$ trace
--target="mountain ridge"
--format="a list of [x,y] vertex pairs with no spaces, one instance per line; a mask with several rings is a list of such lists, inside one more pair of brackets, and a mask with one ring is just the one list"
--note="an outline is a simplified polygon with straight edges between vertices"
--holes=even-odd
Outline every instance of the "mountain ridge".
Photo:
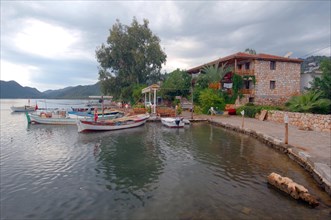
[[21,98],[35,98],[58,99],[74,99],[87,98],[91,95],[101,95],[100,82],[92,85],[85,85],[71,86],[56,90],[48,90],[41,92],[35,88],[25,86],[25,88],[15,81],[11,80],[12,81],[6,81],[0,80],[0,99]]

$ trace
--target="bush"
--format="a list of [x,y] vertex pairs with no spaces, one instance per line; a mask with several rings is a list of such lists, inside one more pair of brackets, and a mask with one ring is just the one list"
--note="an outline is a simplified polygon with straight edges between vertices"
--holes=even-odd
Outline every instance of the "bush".
[[243,109],[245,112],[245,117],[255,118],[256,114],[260,114],[262,110],[280,110],[280,107],[274,106],[262,106],[252,105],[252,103],[248,103],[244,106],[242,106],[236,109],[236,114],[240,115],[242,113],[240,113]]
[[330,107],[331,105],[331,100],[323,98],[323,92],[321,91],[319,92],[311,91],[299,96],[295,96],[290,99],[286,104],[286,107],[287,105],[289,111],[297,112],[310,113],[328,114],[331,113]]
[[211,106],[220,110],[224,110],[225,104],[224,98],[219,95],[219,92],[212,89],[207,88],[207,89],[202,90],[199,96],[200,107],[202,108],[202,112],[205,114],[207,114]]

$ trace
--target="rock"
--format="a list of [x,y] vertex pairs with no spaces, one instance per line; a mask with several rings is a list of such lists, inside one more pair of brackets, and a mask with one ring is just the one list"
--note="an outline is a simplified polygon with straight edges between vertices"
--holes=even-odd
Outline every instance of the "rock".
[[296,199],[300,199],[307,202],[312,206],[315,207],[319,205],[319,203],[315,197],[309,194],[308,190],[303,186],[294,182],[293,180],[287,177],[283,177],[280,175],[276,173],[272,173],[266,178],[268,179],[268,183],[274,186],[284,192],[290,195],[294,198]]

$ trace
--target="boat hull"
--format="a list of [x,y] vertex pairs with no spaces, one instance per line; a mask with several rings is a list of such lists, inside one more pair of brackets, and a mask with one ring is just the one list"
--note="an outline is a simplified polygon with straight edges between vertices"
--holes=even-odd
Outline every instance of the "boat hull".
[[30,119],[30,123],[44,124],[55,125],[76,125],[76,119],[66,117],[62,118],[57,118],[51,117],[49,118],[45,117],[47,118],[42,117],[39,115],[31,114],[26,115],[29,117],[28,120],[29,121]]
[[122,118],[111,120],[107,120],[98,122],[83,120],[78,120],[77,123],[78,128],[78,132],[95,131],[108,131],[125,129],[137,127],[142,125],[145,124],[149,116],[142,116],[138,117],[130,117]]
[[30,112],[35,111],[35,107],[31,106],[22,106],[18,107],[12,106],[11,108],[12,112]]
[[183,118],[161,118],[161,120],[162,124],[166,126],[166,127],[173,128],[183,128],[185,124],[183,120]]

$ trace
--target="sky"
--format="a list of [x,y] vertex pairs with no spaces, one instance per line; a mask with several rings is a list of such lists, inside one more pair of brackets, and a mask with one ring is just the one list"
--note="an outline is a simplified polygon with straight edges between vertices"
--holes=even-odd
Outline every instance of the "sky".
[[292,51],[292,58],[305,58],[311,55],[323,55],[330,56],[331,32],[331,4],[329,0],[319,1],[312,0],[294,1],[290,0],[286,1],[183,1],[75,1],[21,1],[1,0],[1,80],[7,81],[14,80],[22,85],[36,88],[40,91],[51,89],[59,89],[71,86],[95,84],[98,80],[98,63],[95,57],[95,51],[102,43],[106,43],[109,31],[118,19],[123,25],[130,25],[135,16],[141,25],[144,19],[149,20],[149,29],[160,38],[161,47],[167,55],[167,60],[161,72],[171,72],[178,68],[183,70],[192,68],[222,57],[243,51],[247,48],[255,49],[257,53],[264,53],[282,56]]

